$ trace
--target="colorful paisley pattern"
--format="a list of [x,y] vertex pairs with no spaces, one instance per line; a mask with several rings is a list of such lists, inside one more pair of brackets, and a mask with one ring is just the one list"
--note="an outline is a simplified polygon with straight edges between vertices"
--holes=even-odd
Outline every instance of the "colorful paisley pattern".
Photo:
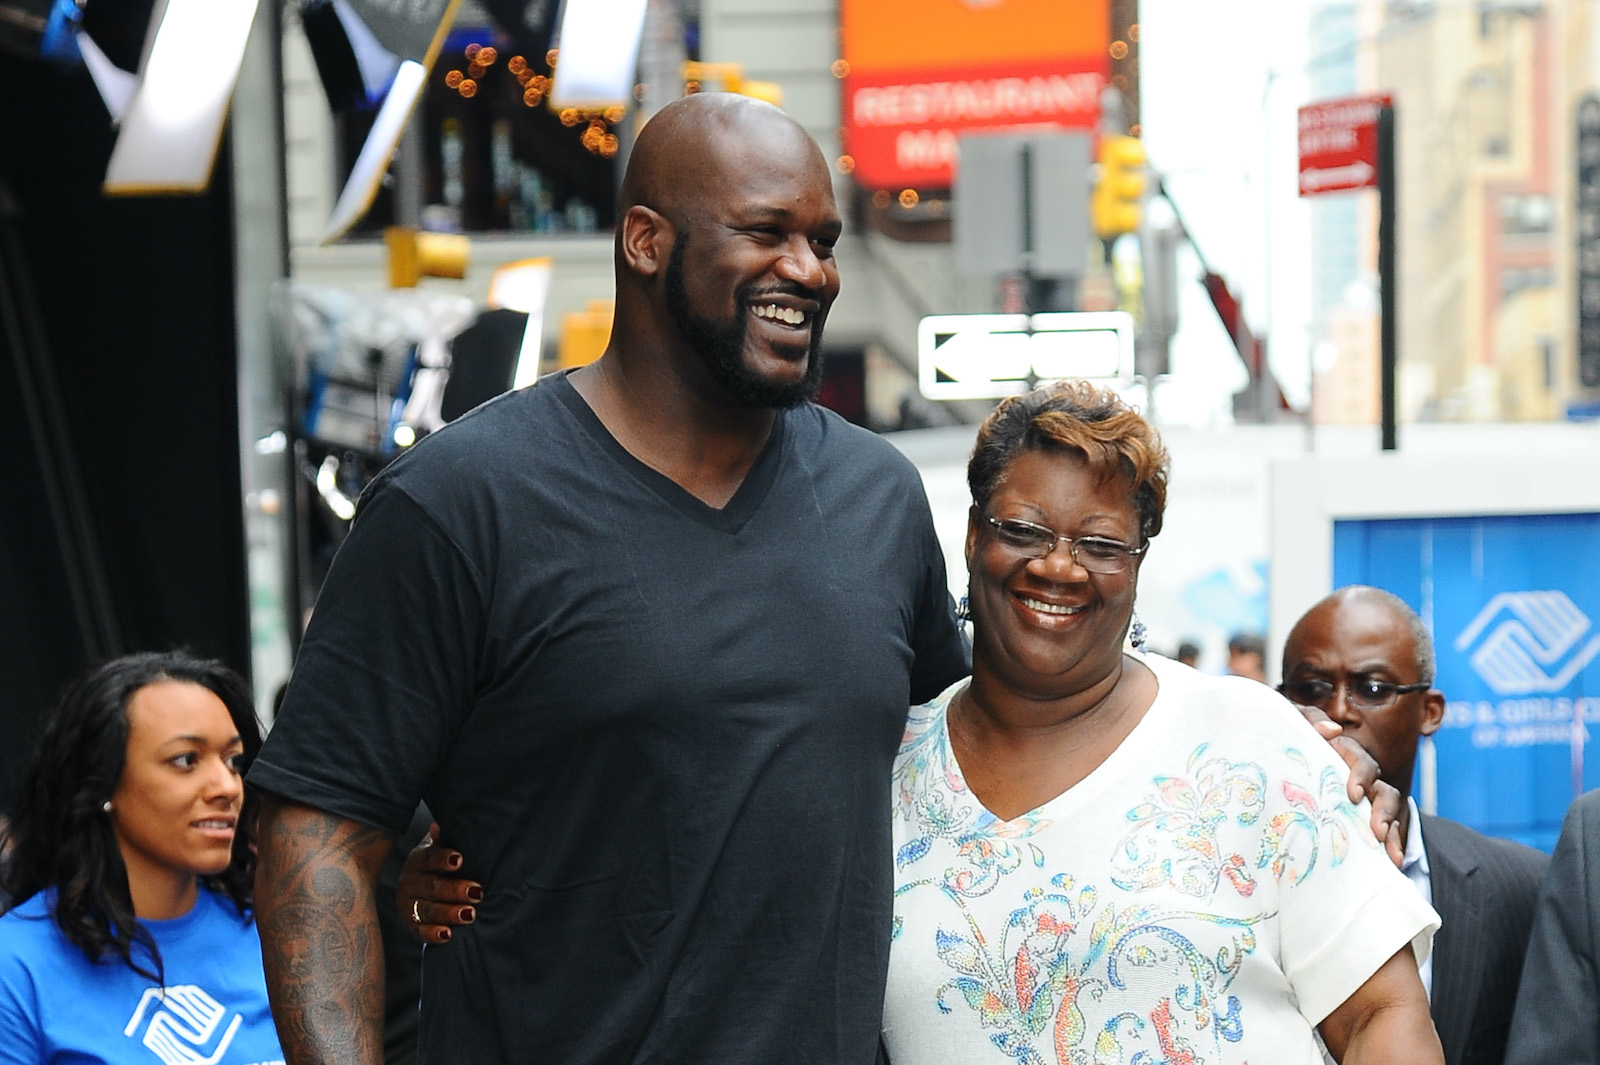
[[[1304,881],[1322,862],[1337,867],[1348,853],[1358,821],[1337,773],[1287,749],[1285,764],[1300,770],[1272,778],[1260,763],[1228,759],[1201,743],[1191,751],[1181,774],[1154,776],[1143,799],[1126,811],[1127,828],[1098,876],[1115,891],[1065,872],[1025,877],[1018,870],[1053,867],[1036,839],[1052,824],[1037,811],[1003,823],[970,795],[948,749],[943,702],[913,709],[895,776],[896,860],[896,939],[905,934],[901,910],[921,893],[938,892],[952,904],[938,911],[954,915],[934,930],[933,950],[946,972],[932,1005],[943,1015],[966,1011],[1003,1056],[1028,1065],[1192,1065],[1221,1060],[1221,1047],[1241,1041],[1251,1020],[1233,985],[1246,958],[1257,949],[1257,926],[1273,918],[1280,889]],[[983,927],[973,905],[980,899],[1006,898],[1009,889],[1018,892],[1004,925]]]

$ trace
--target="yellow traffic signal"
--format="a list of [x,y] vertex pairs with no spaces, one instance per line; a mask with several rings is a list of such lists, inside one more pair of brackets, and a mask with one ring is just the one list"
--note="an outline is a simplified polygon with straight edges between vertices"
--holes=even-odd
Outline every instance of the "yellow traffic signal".
[[688,91],[699,91],[707,82],[720,83],[721,90],[757,98],[777,106],[782,107],[783,89],[778,83],[744,78],[742,64],[686,61],[681,69]]
[[1098,153],[1100,175],[1091,199],[1091,218],[1096,234],[1105,240],[1137,231],[1142,215],[1142,199],[1147,183],[1144,172],[1147,156],[1141,141],[1135,137],[1109,134],[1101,137]]
[[388,226],[385,231],[390,287],[416,287],[421,276],[464,278],[470,257],[470,245],[467,237],[457,234],[421,232],[412,227]]

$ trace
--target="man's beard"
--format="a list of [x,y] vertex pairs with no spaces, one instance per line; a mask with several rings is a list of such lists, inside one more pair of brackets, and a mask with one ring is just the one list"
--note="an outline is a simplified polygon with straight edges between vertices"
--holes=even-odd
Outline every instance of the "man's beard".
[[[733,318],[723,321],[697,316],[690,309],[682,264],[689,235],[680,229],[664,277],[667,308],[680,334],[703,358],[714,380],[736,399],[750,407],[772,409],[790,408],[815,399],[822,385],[823,359],[820,351],[821,327],[812,326],[805,376],[792,383],[769,382],[745,364],[744,351],[748,327],[747,310],[757,293],[752,285],[742,286],[735,294]],[[801,289],[797,293],[815,299],[815,293]]]

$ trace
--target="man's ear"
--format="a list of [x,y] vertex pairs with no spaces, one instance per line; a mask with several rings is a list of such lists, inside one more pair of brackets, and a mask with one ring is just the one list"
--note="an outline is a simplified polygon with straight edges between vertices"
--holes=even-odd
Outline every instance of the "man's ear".
[[663,214],[641,205],[634,205],[627,209],[621,221],[620,241],[619,245],[623,262],[632,272],[641,276],[652,278],[662,271],[669,260],[676,233],[671,222]]
[[1446,699],[1443,693],[1437,689],[1430,688],[1423,696],[1424,703],[1420,734],[1426,736],[1431,736],[1441,727],[1446,707]]

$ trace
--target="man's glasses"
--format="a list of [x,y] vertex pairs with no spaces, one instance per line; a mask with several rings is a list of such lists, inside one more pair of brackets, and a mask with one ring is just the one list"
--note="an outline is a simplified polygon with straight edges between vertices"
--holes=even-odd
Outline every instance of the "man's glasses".
[[[1352,678],[1345,686],[1345,697],[1349,705],[1358,710],[1367,711],[1382,711],[1394,706],[1402,695],[1427,690],[1432,686],[1430,681],[1401,685],[1369,678]],[[1285,681],[1277,689],[1290,700],[1300,704],[1322,708],[1328,704],[1339,688],[1334,684],[1319,677]]]
[[1125,570],[1133,558],[1145,552],[1143,547],[1136,548],[1116,540],[1098,536],[1070,537],[1058,534],[1048,527],[1018,519],[999,519],[985,514],[983,519],[996,529],[997,538],[1001,544],[1016,553],[1031,558],[1043,558],[1053,551],[1058,543],[1065,543],[1074,561],[1086,571],[1101,574],[1116,574]]

